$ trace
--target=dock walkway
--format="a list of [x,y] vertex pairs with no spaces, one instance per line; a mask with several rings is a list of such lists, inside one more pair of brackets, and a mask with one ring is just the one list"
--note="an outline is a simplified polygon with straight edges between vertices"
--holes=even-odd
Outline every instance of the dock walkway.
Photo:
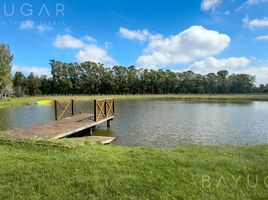
[[[77,115],[73,115],[69,117],[62,119],[42,124],[32,125],[13,129],[6,132],[9,137],[13,139],[26,138],[49,139],[58,139],[70,136],[77,133],[84,131],[88,131],[88,135],[91,135],[93,130],[96,126],[106,122],[108,127],[110,126],[110,122],[114,117],[114,104],[111,108],[109,112],[103,109],[110,107],[103,102],[110,102],[102,100],[101,103],[106,106],[99,106],[98,102],[95,100],[96,105],[94,105],[95,109],[95,113],[93,114],[86,113]],[[116,139],[115,137],[90,136],[89,136],[89,142],[90,140],[103,143],[104,144],[110,143]]]

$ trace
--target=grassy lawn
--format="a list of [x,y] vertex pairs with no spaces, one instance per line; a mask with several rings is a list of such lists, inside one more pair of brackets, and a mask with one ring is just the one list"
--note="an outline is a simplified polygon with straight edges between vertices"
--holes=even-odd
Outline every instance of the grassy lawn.
[[12,98],[8,100],[0,100],[0,108],[3,107],[17,106],[26,105],[31,105],[40,100],[55,99],[61,100],[64,99],[69,99],[71,98],[76,100],[77,101],[94,100],[92,99],[101,98],[113,97],[117,100],[130,100],[141,99],[145,100],[158,99],[167,99],[165,100],[172,99],[192,100],[213,101],[240,101],[249,100],[264,101],[268,101],[268,94],[243,94],[221,95],[198,95],[200,94],[195,95],[187,94],[172,95],[166,94],[168,95],[119,95],[103,96],[97,95],[99,96],[50,96],[30,97],[16,98]]
[[35,146],[30,144],[11,144],[1,143],[0,148],[0,199],[116,199],[229,199],[268,199],[268,153],[268,146],[236,147],[213,147],[194,145],[180,147],[173,149],[141,148],[133,148],[114,146],[91,145],[89,144],[73,148]]

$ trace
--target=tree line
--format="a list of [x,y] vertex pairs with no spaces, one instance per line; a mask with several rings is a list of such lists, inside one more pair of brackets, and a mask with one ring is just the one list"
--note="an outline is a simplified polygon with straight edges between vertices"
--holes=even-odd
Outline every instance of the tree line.
[[54,60],[50,60],[51,72],[51,76],[43,75],[39,77],[31,73],[27,77],[21,72],[17,72],[11,77],[11,64],[13,56],[7,45],[1,45],[0,48],[0,76],[0,88],[2,97],[13,94],[16,96],[30,95],[31,96],[37,95],[70,94],[83,94],[87,95],[100,94],[172,94],[187,93],[191,94],[238,93],[268,93],[268,84],[257,86],[255,84],[255,77],[248,74],[231,74],[225,70],[218,71],[217,73],[209,73],[205,75],[199,74],[192,71],[176,72],[169,70],[164,70],[140,69],[133,66],[128,67],[120,66],[115,66],[111,68],[106,67],[102,64],[92,62],[74,63],[66,63]]
[[85,62],[80,64],[76,63],[65,63],[53,60],[50,62],[51,68],[51,77],[44,76],[38,77],[31,73],[27,78],[20,72],[16,72],[13,79],[13,83],[15,91],[18,97],[24,94],[30,95],[49,94],[130,94],[168,94],[189,93],[193,94],[234,93],[239,93],[268,92],[268,87],[263,85],[259,87],[255,87],[255,77],[247,74],[230,74],[225,70],[218,71],[217,73],[210,73],[206,75],[197,74],[192,71],[180,72],[174,72],[170,70],[161,70],[138,69],[134,66],[127,67],[119,66],[115,66],[111,68],[104,67],[104,65],[92,62]]

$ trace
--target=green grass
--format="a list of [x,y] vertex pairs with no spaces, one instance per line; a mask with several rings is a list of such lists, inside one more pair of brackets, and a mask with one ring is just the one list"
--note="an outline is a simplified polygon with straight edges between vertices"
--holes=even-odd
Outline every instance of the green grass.
[[[268,153],[268,146],[234,147],[218,147],[194,145],[180,147],[173,149],[141,148],[134,148],[114,146],[86,145],[73,148],[56,148],[44,146],[38,146],[31,144],[8,144],[3,142],[0,146],[0,199],[110,199],[206,199],[257,199],[268,199]],[[210,187],[206,180],[202,187],[202,178],[210,176]],[[254,185],[256,175],[259,179],[255,188],[249,186]],[[267,186],[263,183],[266,177]],[[235,179],[239,179],[236,185]],[[249,184],[246,178],[249,177]]]
[[123,95],[99,96],[101,95],[95,96],[50,96],[30,97],[16,98],[12,98],[8,100],[0,100],[0,108],[6,107],[17,106],[27,105],[31,105],[40,100],[53,99],[63,100],[64,99],[69,99],[71,98],[77,100],[75,101],[79,101],[92,100],[98,98],[102,98],[113,97],[117,100],[143,100],[162,99],[169,100],[167,99],[173,100],[177,99],[184,100],[190,100],[213,101],[254,101],[252,100],[261,101],[268,101],[268,94],[235,94],[219,95],[195,94],[197,95],[191,94],[186,94],[172,95],[166,94],[168,95]]

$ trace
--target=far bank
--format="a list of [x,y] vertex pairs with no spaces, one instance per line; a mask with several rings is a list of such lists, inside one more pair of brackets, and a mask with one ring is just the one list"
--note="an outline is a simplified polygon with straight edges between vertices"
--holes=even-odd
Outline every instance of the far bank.
[[41,100],[51,100],[55,99],[60,100],[69,99],[73,99],[76,101],[84,101],[105,98],[113,98],[116,100],[173,100],[184,100],[207,101],[268,101],[268,94],[215,94],[211,95],[207,94],[163,94],[159,95],[87,95],[83,96],[79,95],[70,95],[62,96],[64,95],[56,96],[36,96],[28,97],[12,98],[0,100],[0,108],[17,106],[32,105]]

